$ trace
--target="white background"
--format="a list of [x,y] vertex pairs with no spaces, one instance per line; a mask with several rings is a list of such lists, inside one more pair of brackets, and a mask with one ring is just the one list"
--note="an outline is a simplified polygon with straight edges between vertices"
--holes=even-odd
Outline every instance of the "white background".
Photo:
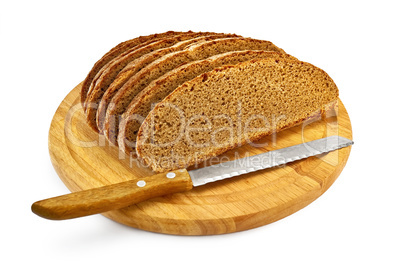
[[[24,263],[34,266],[216,266],[361,266],[401,266],[402,236],[401,224],[402,189],[401,160],[401,105],[402,73],[401,8],[398,1],[217,1],[63,1],[1,1],[0,5],[1,149],[1,248],[0,266],[20,266]],[[349,112],[353,127],[355,144],[346,167],[336,182],[321,198],[302,210],[278,222],[252,230],[227,235],[200,237],[183,237],[151,233],[123,226],[99,215],[67,221],[51,221],[40,218],[31,213],[30,206],[36,200],[67,193],[67,189],[55,173],[49,159],[47,143],[49,125],[57,107],[70,90],[83,80],[95,61],[119,42],[139,36],[168,30],[228,32],[271,41],[291,54],[326,70],[339,86],[341,98]]]

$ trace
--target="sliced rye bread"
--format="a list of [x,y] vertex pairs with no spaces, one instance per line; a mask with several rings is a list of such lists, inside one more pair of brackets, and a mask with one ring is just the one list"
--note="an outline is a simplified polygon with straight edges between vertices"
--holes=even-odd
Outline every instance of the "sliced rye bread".
[[113,48],[108,52],[100,59],[96,62],[87,76],[83,83],[81,91],[81,102],[83,106],[86,99],[87,93],[93,80],[96,75],[102,68],[105,65],[111,60],[129,49],[147,41],[165,37],[172,36],[179,34],[183,34],[185,32],[180,32],[168,31],[168,32],[156,34],[152,34],[147,36],[140,36],[136,38],[123,42],[119,44]]
[[213,69],[227,65],[233,65],[253,59],[262,58],[280,58],[297,59],[287,54],[283,54],[275,52],[255,50],[240,51],[229,52],[211,57],[203,60],[195,61],[179,67],[167,73],[161,77],[153,81],[134,98],[123,115],[119,126],[118,143],[120,149],[128,154],[135,152],[135,145],[137,134],[142,122],[155,105],[161,101],[175,89],[184,83],[206,72],[212,71]]
[[[86,111],[88,104],[88,99],[92,94],[98,84],[98,80],[102,77],[103,77],[104,72],[108,70],[111,65],[121,58],[126,56],[126,55],[131,53],[144,47],[150,45],[154,45],[154,43],[158,43],[165,38],[156,38],[158,39],[153,39],[146,42],[140,44],[124,52],[111,60],[101,68],[98,72],[94,77],[87,92],[87,94],[85,102],[83,103],[83,107],[84,111]],[[181,36],[181,34],[179,35],[175,35],[177,36]],[[165,37],[168,38],[170,37]]]
[[201,162],[238,146],[258,140],[262,137],[298,124],[315,112],[323,110],[326,104],[337,100],[338,90],[332,79],[322,70],[308,63],[294,60],[267,58],[247,61],[233,66],[225,66],[203,74],[194,79],[183,84],[157,105],[147,117],[138,131],[136,151],[138,157],[155,171],[159,172],[187,167]]
[[153,80],[157,79],[167,72],[181,65],[189,63],[193,61],[204,59],[214,55],[232,51],[259,50],[271,51],[283,53],[285,52],[273,44],[272,42],[247,38],[224,38],[211,41],[208,41],[193,45],[182,51],[170,53],[155,61],[148,65],[128,80],[115,95],[107,108],[104,126],[104,134],[108,140],[114,144],[117,144],[118,128],[120,117],[126,110],[127,107],[135,96],[143,89],[150,84]]
[[[96,121],[99,132],[103,134],[104,129],[103,125],[107,107],[114,96],[123,85],[133,76],[140,70],[149,64],[161,57],[170,53],[182,50],[193,44],[199,43],[203,42],[222,38],[235,37],[240,37],[233,34],[214,34],[216,35],[203,36],[180,42],[172,46],[160,49],[144,55],[136,59],[131,62],[122,70],[120,72],[114,80],[109,86],[107,90],[102,94],[101,99],[97,108]],[[96,97],[100,97],[100,93],[99,95]]]
[[195,38],[201,36],[207,36],[215,33],[193,33],[191,32],[167,37],[141,44],[123,53],[119,56],[112,60],[101,69],[95,77],[92,82],[85,101],[84,108],[87,115],[87,120],[90,126],[96,131],[98,130],[96,126],[96,111],[100,100],[103,94],[121,70],[130,62],[146,54],[158,49],[171,46],[179,42]]

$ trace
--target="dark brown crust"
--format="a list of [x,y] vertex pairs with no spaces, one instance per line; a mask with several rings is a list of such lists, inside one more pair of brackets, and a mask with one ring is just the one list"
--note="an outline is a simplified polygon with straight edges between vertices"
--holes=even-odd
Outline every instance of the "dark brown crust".
[[140,36],[136,38],[123,42],[114,47],[95,63],[91,70],[84,81],[81,91],[81,103],[84,104],[89,88],[93,79],[100,69],[111,60],[119,55],[125,51],[139,44],[147,41],[152,39],[175,35],[178,34],[182,34],[183,32],[168,31],[168,32],[156,34],[152,34],[147,36]]
[[[224,66],[198,76],[192,80],[185,83],[175,90],[161,102],[155,106],[151,113],[147,117],[142,124],[138,132],[136,152],[139,159],[147,165],[152,167],[153,170],[159,172],[172,170],[170,169],[162,168],[149,160],[148,157],[143,154],[142,147],[142,139],[146,138],[145,131],[150,128],[150,122],[152,118],[152,114],[164,107],[164,104],[169,102],[172,98],[184,93],[187,88],[191,88],[195,84],[200,83],[219,72],[224,72],[232,68],[240,68],[259,61],[266,60],[273,62],[277,61],[279,59],[271,59],[268,58],[264,59],[255,59],[235,65],[230,65]],[[197,164],[202,162],[209,158],[219,155],[229,150],[239,146],[239,142],[216,150],[212,153],[203,155],[202,157],[194,158],[187,161],[185,165],[180,164],[175,166],[174,169],[179,168],[183,168]],[[289,63],[305,64],[314,67],[320,71],[332,81],[332,80],[326,72],[316,67],[309,63],[299,61],[284,59],[279,60]],[[266,131],[268,132],[261,133],[248,139],[253,142],[273,133],[272,131]],[[275,132],[295,126],[303,122],[305,119],[301,119],[291,124],[274,131]],[[243,145],[247,143],[246,139],[240,141],[240,145]],[[337,100],[335,98],[331,101]]]

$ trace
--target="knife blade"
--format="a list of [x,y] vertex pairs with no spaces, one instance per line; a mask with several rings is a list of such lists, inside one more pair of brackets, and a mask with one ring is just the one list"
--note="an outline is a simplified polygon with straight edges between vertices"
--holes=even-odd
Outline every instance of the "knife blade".
[[31,208],[34,213],[46,219],[59,220],[75,218],[95,214],[101,213],[130,206],[155,197],[191,190],[194,187],[221,180],[281,165],[321,154],[352,145],[353,141],[340,136],[332,136],[276,150],[270,151],[260,154],[193,170],[181,169],[164,173],[160,173],[147,177],[87,190],[80,191],[35,202]]

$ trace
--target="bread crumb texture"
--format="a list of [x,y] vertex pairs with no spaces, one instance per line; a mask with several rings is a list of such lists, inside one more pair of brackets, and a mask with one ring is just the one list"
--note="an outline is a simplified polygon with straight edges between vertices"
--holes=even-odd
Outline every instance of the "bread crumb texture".
[[290,55],[269,51],[251,50],[241,51],[229,52],[213,56],[204,60],[200,60],[189,63],[179,67],[165,74],[161,77],[153,81],[132,100],[124,115],[124,117],[120,125],[118,141],[121,149],[128,153],[135,151],[135,145],[137,134],[142,122],[146,117],[153,107],[167,96],[175,89],[182,84],[204,73],[225,65],[233,65],[253,59],[260,58],[281,58],[296,59]]
[[181,85],[156,106],[149,114],[139,129],[137,139],[137,155],[149,166],[157,172],[187,167],[246,143],[250,144],[262,137],[298,124],[316,112],[323,109],[326,104],[337,99],[338,95],[338,90],[332,79],[322,70],[308,63],[280,58],[265,58],[251,60],[237,65],[225,66],[205,73]]
[[224,38],[197,43],[190,45],[185,50],[170,53],[164,56],[159,58],[143,68],[127,81],[113,97],[106,111],[106,117],[104,125],[104,133],[107,139],[113,143],[117,139],[119,130],[119,120],[137,94],[138,94],[154,80],[158,79],[166,73],[182,65],[198,60],[205,59],[212,56],[232,51],[258,50],[271,51],[283,53],[284,51],[276,46],[271,41],[258,40],[250,38],[237,38]]

